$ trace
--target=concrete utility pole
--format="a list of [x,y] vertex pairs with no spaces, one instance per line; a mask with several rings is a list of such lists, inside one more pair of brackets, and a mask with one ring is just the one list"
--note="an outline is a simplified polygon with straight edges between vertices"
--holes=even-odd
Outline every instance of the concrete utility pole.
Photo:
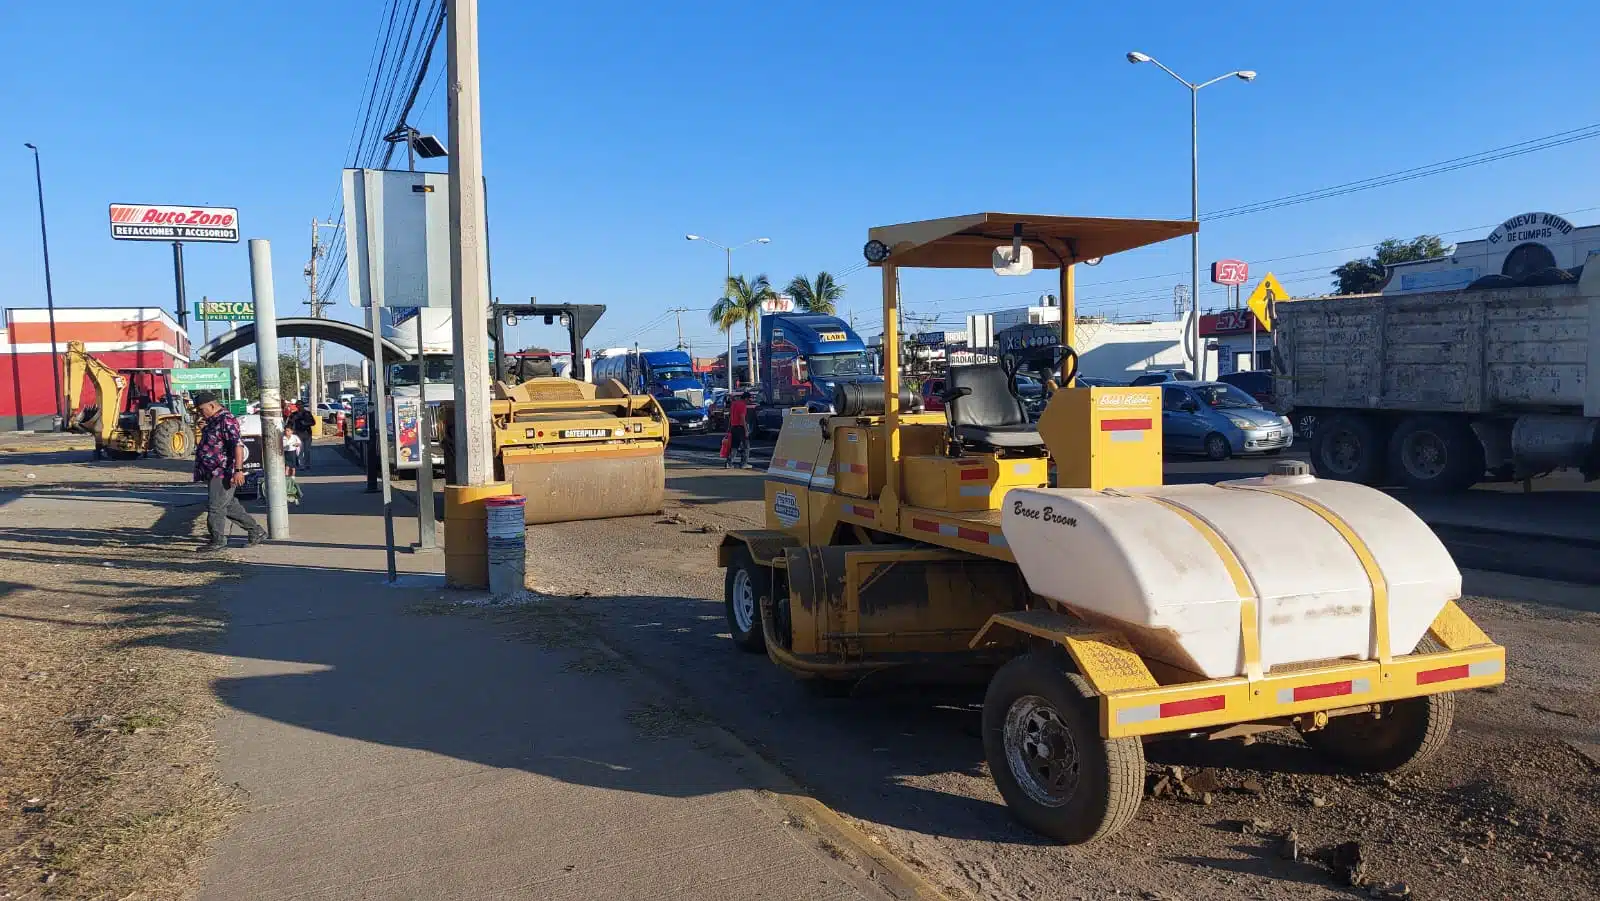
[[249,239],[248,246],[254,307],[258,376],[261,404],[263,469],[268,505],[268,528],[271,539],[282,540],[289,537],[285,471],[282,445],[283,425],[274,292],[272,278],[270,242],[264,239]]
[[[320,318],[322,310],[317,294],[318,261],[321,251],[319,240],[318,222],[314,217],[311,223],[311,237],[312,241],[311,258],[307,268],[310,312],[313,318]],[[313,339],[310,346],[309,357],[311,385],[309,398],[312,410],[316,411],[322,400],[323,387],[325,383],[321,366],[321,342]]]
[[682,313],[690,311],[687,308],[680,307],[672,308],[667,311],[676,314],[677,328],[678,338],[676,347],[681,350],[686,346],[683,338],[683,334],[681,318]]
[[449,143],[449,221],[451,237],[451,293],[455,356],[455,424],[456,472],[450,475],[457,485],[482,486],[493,482],[493,452],[489,421],[488,335],[489,293],[488,289],[478,63],[478,0],[447,0]]

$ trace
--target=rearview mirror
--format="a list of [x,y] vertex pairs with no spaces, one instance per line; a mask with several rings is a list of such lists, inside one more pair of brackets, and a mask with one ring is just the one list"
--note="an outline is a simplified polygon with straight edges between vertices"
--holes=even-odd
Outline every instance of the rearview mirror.
[[1198,402],[1191,398],[1185,398],[1181,403],[1181,409],[1187,412],[1196,412],[1199,408]]

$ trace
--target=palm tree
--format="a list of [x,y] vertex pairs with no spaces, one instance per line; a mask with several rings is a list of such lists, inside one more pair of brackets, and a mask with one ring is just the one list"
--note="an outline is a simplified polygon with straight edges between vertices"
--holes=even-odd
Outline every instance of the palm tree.
[[[715,303],[710,313],[710,321],[726,333],[734,326],[742,322],[745,328],[749,377],[748,383],[754,384],[756,367],[751,328],[758,319],[760,308],[763,302],[776,296],[772,289],[767,275],[761,274],[749,281],[742,275],[728,277],[724,296]],[[734,364],[730,354],[728,365],[731,372]]]
[[819,271],[814,280],[809,280],[803,275],[797,275],[791,280],[786,288],[786,293],[793,298],[799,310],[815,313],[833,315],[836,311],[836,301],[845,294],[845,288],[837,283],[831,273],[824,271]]

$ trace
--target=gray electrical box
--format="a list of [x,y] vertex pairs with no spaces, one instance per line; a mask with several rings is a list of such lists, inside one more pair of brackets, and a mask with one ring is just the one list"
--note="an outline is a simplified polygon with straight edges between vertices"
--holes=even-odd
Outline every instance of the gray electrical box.
[[448,174],[443,173],[364,169],[343,170],[343,192],[346,229],[347,280],[351,305],[361,307],[419,307],[450,307],[450,274]]

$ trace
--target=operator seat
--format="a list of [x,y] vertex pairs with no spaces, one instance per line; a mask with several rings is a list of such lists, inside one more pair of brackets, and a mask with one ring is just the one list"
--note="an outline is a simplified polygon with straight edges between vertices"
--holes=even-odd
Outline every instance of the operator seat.
[[947,374],[947,390],[944,396],[953,439],[960,445],[976,445],[1005,450],[1025,450],[1043,447],[1044,442],[1033,424],[1029,422],[1023,402],[1015,390],[1013,374],[998,362],[950,367]]

